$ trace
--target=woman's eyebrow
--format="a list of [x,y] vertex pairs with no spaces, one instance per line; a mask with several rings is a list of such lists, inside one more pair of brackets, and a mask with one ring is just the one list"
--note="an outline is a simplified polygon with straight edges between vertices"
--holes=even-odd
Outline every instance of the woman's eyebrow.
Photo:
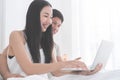
[[44,14],[48,15],[50,14],[46,12]]

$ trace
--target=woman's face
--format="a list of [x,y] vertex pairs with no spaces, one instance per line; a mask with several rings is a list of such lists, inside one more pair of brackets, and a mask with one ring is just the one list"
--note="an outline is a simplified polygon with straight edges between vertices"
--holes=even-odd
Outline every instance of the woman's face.
[[52,19],[52,33],[55,34],[58,32],[60,27],[62,23],[60,18],[56,17],[55,17],[53,18]]
[[52,22],[51,17],[52,19],[52,8],[50,6],[46,6],[41,10],[40,14],[40,18],[41,24],[42,32],[45,32],[48,27]]

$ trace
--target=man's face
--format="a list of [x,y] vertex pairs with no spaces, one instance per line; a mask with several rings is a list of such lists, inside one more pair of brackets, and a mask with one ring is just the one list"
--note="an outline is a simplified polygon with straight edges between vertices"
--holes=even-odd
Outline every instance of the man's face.
[[53,17],[55,18],[52,18],[52,33],[55,34],[59,31],[59,29],[62,23],[61,19],[57,17]]

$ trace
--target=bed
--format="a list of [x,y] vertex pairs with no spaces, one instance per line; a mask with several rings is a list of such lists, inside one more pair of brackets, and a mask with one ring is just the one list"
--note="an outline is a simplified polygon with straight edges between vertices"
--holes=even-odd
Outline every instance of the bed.
[[[120,80],[120,70],[113,70],[115,71],[102,72],[89,76],[75,75],[67,75],[59,77],[53,77],[49,80]],[[23,78],[10,78],[7,80],[45,80],[43,79],[39,79],[39,76],[35,75],[34,76]]]
[[58,77],[53,77],[53,79],[51,80],[120,80],[120,70],[113,70],[115,71],[102,72],[89,76],[75,75],[68,75],[57,78]]

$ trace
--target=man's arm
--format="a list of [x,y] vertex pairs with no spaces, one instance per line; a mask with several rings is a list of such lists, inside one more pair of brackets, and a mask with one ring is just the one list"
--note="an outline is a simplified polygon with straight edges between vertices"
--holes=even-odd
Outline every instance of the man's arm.
[[8,67],[7,60],[7,52],[8,48],[6,48],[0,56],[0,72],[2,76],[4,79],[5,80],[10,77],[23,77],[21,75],[17,74],[11,74]]
[[4,79],[6,77],[9,72],[10,74],[9,68],[8,70],[7,59],[7,49],[9,48],[6,48],[3,52],[0,57],[0,70],[1,74],[3,77]]

